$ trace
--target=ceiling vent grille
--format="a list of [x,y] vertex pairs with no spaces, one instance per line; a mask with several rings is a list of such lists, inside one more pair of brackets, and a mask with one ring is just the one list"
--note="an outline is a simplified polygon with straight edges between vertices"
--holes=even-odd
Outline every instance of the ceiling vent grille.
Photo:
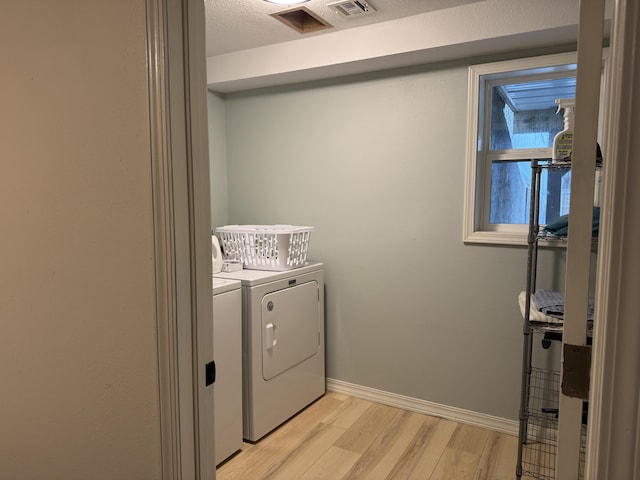
[[327,4],[327,6],[333,9],[333,10],[346,17],[353,17],[358,16],[363,14],[367,14],[375,12],[375,9],[367,2],[363,0],[356,0],[346,1],[342,0],[340,1],[332,2]]

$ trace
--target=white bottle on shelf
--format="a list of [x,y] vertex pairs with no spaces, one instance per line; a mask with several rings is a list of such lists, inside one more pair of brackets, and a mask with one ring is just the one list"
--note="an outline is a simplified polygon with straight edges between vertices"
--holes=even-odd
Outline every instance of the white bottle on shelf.
[[555,101],[558,105],[558,113],[562,108],[564,111],[564,129],[556,134],[553,141],[552,163],[563,162],[567,162],[571,161],[573,142],[574,120],[574,115],[575,103],[574,99],[557,99]]

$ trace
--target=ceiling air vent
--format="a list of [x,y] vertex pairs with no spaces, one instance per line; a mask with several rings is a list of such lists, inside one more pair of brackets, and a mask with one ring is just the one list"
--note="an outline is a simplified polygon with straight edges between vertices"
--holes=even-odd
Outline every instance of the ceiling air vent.
[[288,26],[300,33],[308,33],[327,28],[333,28],[330,24],[320,17],[305,7],[299,7],[271,14],[275,18],[279,20]]
[[375,12],[375,9],[369,4],[365,1],[361,0],[356,0],[348,1],[340,0],[342,1],[331,2],[326,5],[342,15],[346,17],[352,17],[364,14],[371,13]]

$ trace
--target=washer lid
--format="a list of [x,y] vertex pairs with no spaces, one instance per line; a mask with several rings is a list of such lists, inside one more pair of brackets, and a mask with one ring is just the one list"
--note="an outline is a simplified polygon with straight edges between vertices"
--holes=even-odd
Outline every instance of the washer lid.
[[241,288],[241,282],[237,280],[225,279],[213,277],[212,279],[213,295],[215,295]]

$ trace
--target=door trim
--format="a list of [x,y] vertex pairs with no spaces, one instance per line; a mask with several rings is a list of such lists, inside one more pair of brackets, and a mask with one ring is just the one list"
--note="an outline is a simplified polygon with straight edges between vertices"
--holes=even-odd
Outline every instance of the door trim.
[[177,316],[175,275],[176,255],[173,234],[175,228],[173,215],[172,162],[170,151],[170,132],[168,126],[169,105],[167,87],[167,68],[165,26],[167,13],[163,2],[159,0],[146,0],[147,30],[147,53],[149,96],[150,136],[155,266],[156,339],[157,343],[162,479],[183,479],[183,470],[192,462],[182,462],[181,445],[188,452],[189,424],[181,426],[179,393]]
[[209,177],[207,132],[204,18],[204,3],[197,0],[146,0],[147,53],[154,246],[158,388],[162,479],[215,479],[213,389],[204,387],[204,365],[213,359],[213,330],[211,296],[211,262],[198,260],[211,258]]
[[601,222],[593,353],[592,379],[585,478],[638,478],[640,439],[637,420],[640,414],[640,379],[637,374],[640,356],[636,341],[639,335],[637,286],[640,282],[637,245],[640,241],[640,227],[637,221],[640,197],[637,186],[640,181],[640,171],[637,160],[640,156],[640,148],[636,128],[639,117],[640,98],[632,93],[640,78],[640,64],[637,60],[640,29],[640,7],[635,0],[618,0],[614,5],[609,68],[603,203],[601,209]]

